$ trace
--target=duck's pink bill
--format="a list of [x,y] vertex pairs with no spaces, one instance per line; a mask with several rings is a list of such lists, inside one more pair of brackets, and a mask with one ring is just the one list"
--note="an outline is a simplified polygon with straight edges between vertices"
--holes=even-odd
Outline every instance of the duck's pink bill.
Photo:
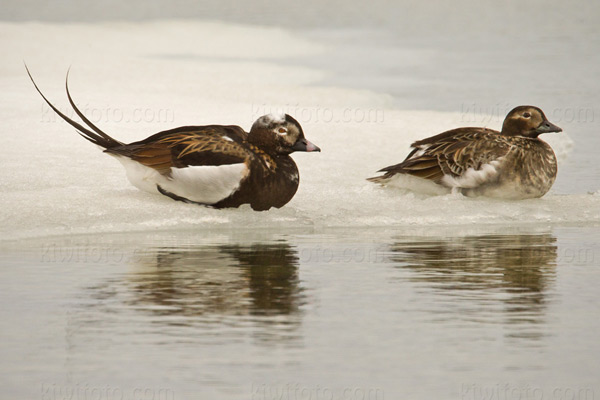
[[315,145],[311,142],[307,140],[306,141],[306,152],[311,152],[316,151],[320,152],[321,151],[319,147]]

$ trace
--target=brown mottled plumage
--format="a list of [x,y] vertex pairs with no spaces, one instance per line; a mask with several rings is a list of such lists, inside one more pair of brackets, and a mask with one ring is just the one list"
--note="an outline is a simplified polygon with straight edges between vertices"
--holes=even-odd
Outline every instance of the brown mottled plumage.
[[85,139],[104,148],[106,153],[116,157],[126,167],[127,177],[133,185],[145,191],[162,194],[176,200],[219,208],[232,207],[248,204],[255,210],[267,210],[272,207],[280,208],[291,200],[299,185],[298,168],[289,154],[295,151],[321,151],[318,147],[306,140],[301,125],[288,114],[262,116],[253,125],[249,133],[238,126],[209,125],[205,126],[187,126],[161,132],[140,141],[126,144],[116,140],[100,130],[77,109],[66,85],[68,99],[75,112],[88,127],[79,124],[62,113],[45,98],[27,71],[36,89],[52,109],[69,124],[76,128]]
[[393,185],[395,178],[408,175],[435,183],[441,188],[458,191],[468,196],[482,196],[517,199],[537,197],[543,196],[551,187],[556,177],[557,169],[556,157],[550,146],[538,138],[541,133],[563,131],[548,121],[541,109],[531,106],[518,106],[506,116],[501,132],[485,128],[458,128],[412,143],[413,149],[403,162],[380,170],[384,175],[368,179],[373,182]]

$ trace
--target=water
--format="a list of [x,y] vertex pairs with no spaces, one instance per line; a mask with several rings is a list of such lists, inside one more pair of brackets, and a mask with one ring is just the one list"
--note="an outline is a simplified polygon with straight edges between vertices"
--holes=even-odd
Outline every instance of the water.
[[[600,356],[597,288],[600,280],[600,188],[597,158],[599,9],[595,3],[517,2],[484,5],[474,1],[353,5],[313,2],[283,10],[261,1],[241,4],[198,2],[173,4],[168,11],[151,2],[136,10],[134,1],[96,11],[67,1],[53,7],[10,2],[0,17],[0,48],[10,55],[0,67],[3,143],[0,179],[0,319],[0,399],[530,399],[593,399],[599,397]],[[91,119],[119,140],[132,141],[173,126],[215,123],[249,125],[260,115],[275,110],[287,110],[301,122],[308,138],[324,150],[318,155],[295,155],[302,181],[297,195],[285,208],[257,214],[248,209],[211,210],[173,202],[139,192],[126,182],[121,166],[84,141],[50,113],[27,80],[21,60],[25,59],[47,97],[66,110],[62,77],[71,63],[71,93]],[[508,108],[523,103],[538,104],[565,133],[545,136],[559,158],[559,176],[553,189],[542,199],[512,202],[445,196],[429,197],[381,189],[365,181],[379,168],[401,161],[412,141],[456,126],[483,125],[498,129]]]
[[295,388],[313,393],[313,398],[329,398],[328,390],[337,398],[352,391],[350,398],[480,398],[480,391],[498,391],[506,385],[527,397],[526,390],[544,393],[547,398],[557,390],[574,390],[597,395],[599,319],[593,317],[600,305],[597,295],[599,245],[596,240],[581,240],[582,235],[597,236],[598,229],[536,227],[531,229],[431,229],[418,231],[392,229],[279,232],[167,232],[63,237],[2,246],[2,288],[3,398],[65,398],[56,393],[87,393],[120,389],[128,397],[138,388],[169,398],[270,399]]

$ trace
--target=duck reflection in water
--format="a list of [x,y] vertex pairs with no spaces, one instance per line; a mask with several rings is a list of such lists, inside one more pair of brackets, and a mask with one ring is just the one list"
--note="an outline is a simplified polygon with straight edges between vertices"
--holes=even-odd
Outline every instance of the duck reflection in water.
[[150,310],[159,314],[202,315],[209,313],[232,315],[290,315],[298,312],[301,300],[302,291],[299,286],[297,251],[288,244],[254,244],[249,246],[227,245],[186,249],[159,249],[153,259],[148,258],[136,266],[136,273],[131,278],[130,282],[136,294],[134,301],[139,305],[148,305]]
[[450,294],[452,303],[456,309],[458,318],[483,321],[497,320],[498,312],[510,324],[520,325],[518,332],[511,332],[508,336],[527,337],[540,337],[539,329],[532,333],[529,328],[543,322],[550,288],[554,281],[557,256],[556,238],[549,234],[520,234],[518,235],[497,235],[469,236],[456,238],[428,238],[417,241],[413,238],[399,239],[392,247],[392,260],[413,272],[409,279],[414,282],[426,284],[427,291],[432,289],[447,301]]
[[136,330],[181,336],[188,326],[196,329],[198,340],[222,340],[226,337],[246,335],[249,329],[258,340],[269,342],[295,340],[300,338],[298,331],[302,316],[303,293],[298,276],[298,260],[297,250],[284,242],[244,245],[208,245],[146,250],[130,261],[132,266],[129,272],[89,288],[91,298],[95,299],[92,306],[85,307],[69,316],[70,331],[94,325],[90,316],[102,313],[109,319],[113,316],[136,321]]

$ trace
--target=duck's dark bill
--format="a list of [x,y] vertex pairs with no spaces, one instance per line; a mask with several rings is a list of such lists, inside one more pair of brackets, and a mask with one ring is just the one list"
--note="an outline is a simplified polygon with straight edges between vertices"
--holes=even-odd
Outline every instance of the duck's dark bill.
[[548,121],[544,121],[536,130],[537,133],[543,133],[558,132],[562,132],[562,129]]
[[301,139],[296,142],[292,148],[294,151],[315,152],[321,152],[320,148],[315,145],[309,141],[305,139]]

